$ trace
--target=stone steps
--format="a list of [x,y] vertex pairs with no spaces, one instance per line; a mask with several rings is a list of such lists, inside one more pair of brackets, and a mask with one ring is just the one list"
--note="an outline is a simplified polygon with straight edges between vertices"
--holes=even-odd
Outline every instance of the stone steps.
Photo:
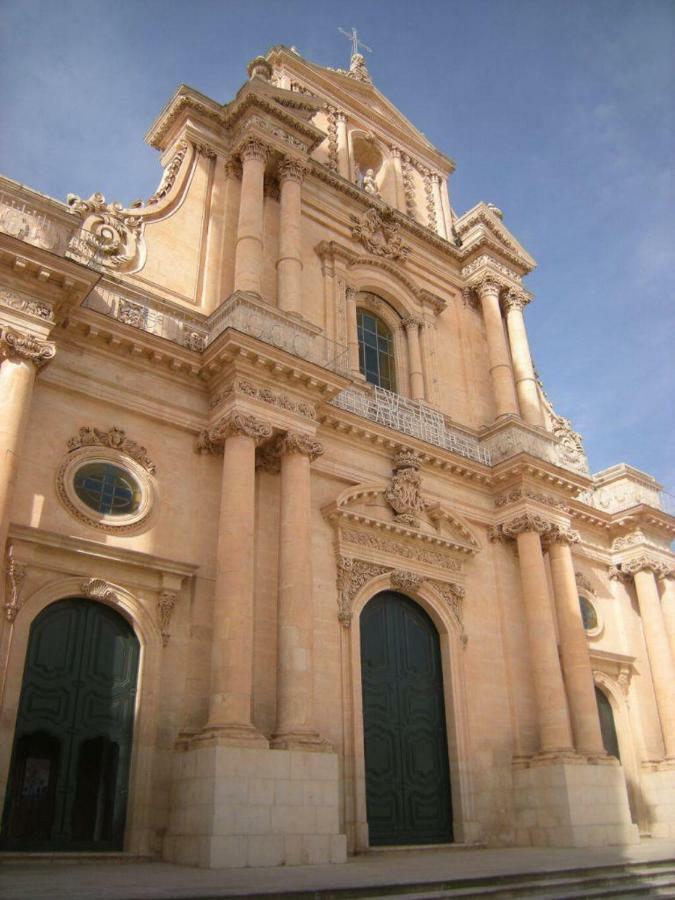
[[[587,898],[620,898],[624,899],[651,897],[675,898],[675,859],[638,864],[603,866],[543,873],[486,876],[481,878],[466,878],[451,882],[447,880],[423,884],[407,884],[257,893],[256,896],[277,900],[354,900],[358,898],[395,898],[399,900],[440,900],[444,898],[489,898],[493,900],[516,900],[530,897],[539,900],[583,900]],[[196,897],[190,900],[210,900]]]
[[102,862],[107,863],[111,862],[128,864],[149,862],[153,861],[153,856],[121,852],[18,852],[2,851],[0,855],[0,865],[20,863],[24,864],[41,863],[78,863],[82,864]]

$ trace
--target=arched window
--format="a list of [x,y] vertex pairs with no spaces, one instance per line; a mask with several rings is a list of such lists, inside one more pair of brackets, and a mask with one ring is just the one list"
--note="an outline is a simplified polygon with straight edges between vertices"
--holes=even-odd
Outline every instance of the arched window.
[[390,330],[384,322],[375,315],[364,309],[357,309],[357,326],[359,350],[359,361],[360,369],[368,382],[391,391],[396,391],[394,360],[393,336]]

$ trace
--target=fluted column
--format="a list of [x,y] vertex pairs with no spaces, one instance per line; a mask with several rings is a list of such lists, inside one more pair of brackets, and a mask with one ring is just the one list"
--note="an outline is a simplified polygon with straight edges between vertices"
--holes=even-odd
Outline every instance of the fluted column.
[[314,628],[312,558],[311,462],[324,451],[319,442],[304,434],[287,433],[278,444],[281,457],[281,479],[278,594],[277,685],[277,721],[275,734],[271,742],[274,748],[327,750],[326,742],[319,737],[313,726],[313,634]]
[[234,414],[216,425],[204,438],[201,444],[212,450],[224,444],[220,511],[218,531],[213,612],[212,674],[209,719],[205,731],[223,742],[244,745],[266,743],[265,738],[256,731],[251,720],[253,663],[255,486],[255,449],[258,442],[272,436],[272,427],[250,415]]
[[348,342],[350,361],[350,366],[352,375],[360,376],[359,349],[357,319],[357,311],[356,300],[358,292],[355,288],[346,286],[346,302],[347,324]]
[[11,506],[19,459],[23,444],[29,416],[33,389],[37,371],[49,362],[55,355],[55,347],[53,343],[41,340],[28,333],[9,328],[0,335],[0,432],[0,558],[4,559],[5,547],[9,530]]
[[484,277],[474,285],[480,299],[486,330],[489,364],[495,399],[497,418],[506,415],[519,415],[512,368],[504,330],[499,301],[501,286],[494,278]]
[[645,556],[623,563],[622,574],[633,575],[637,596],[662,731],[666,758],[675,760],[675,666],[661,608],[656,576],[663,573],[666,567],[662,563]]
[[347,121],[345,113],[341,112],[336,112],[337,139],[338,165],[338,173],[346,179],[350,181],[350,167],[349,150],[347,132]]
[[263,221],[264,199],[264,176],[268,150],[265,145],[254,139],[249,139],[242,146],[239,152],[242,163],[242,178],[235,258],[235,271],[234,290],[249,291],[261,294],[263,259]]
[[420,346],[420,341],[419,330],[423,323],[419,320],[413,317],[406,317],[401,321],[406,333],[408,352],[411,398],[414,400],[425,400],[424,383],[424,379]]
[[565,691],[558,653],[555,627],[550,600],[541,542],[541,536],[550,532],[552,525],[538,516],[527,514],[519,516],[499,529],[502,536],[517,540],[519,564],[523,592],[530,658],[537,711],[540,752],[547,754],[571,753],[573,748]]
[[561,650],[562,664],[576,751],[591,756],[605,756],[595,694],[595,689],[587,641],[582,619],[571,549],[571,544],[579,541],[578,532],[553,526],[546,538],[549,551]]
[[510,289],[503,300],[506,311],[506,321],[514,373],[516,391],[522,415],[527,423],[543,427],[544,421],[524,320],[523,309],[530,299],[522,290]]
[[302,268],[301,211],[301,186],[307,167],[300,161],[290,157],[283,160],[279,167],[280,195],[280,213],[279,256],[277,262],[278,296],[278,305],[284,311],[300,315],[302,311]]

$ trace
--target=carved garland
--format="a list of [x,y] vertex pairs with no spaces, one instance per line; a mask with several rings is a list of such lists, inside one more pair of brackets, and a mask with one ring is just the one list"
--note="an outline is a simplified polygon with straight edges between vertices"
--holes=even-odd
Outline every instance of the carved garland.
[[406,203],[406,214],[415,220],[417,216],[416,195],[413,170],[409,155],[402,154],[401,159],[401,165],[404,191]]
[[328,168],[335,172],[338,172],[338,143],[337,130],[338,110],[333,106],[329,105],[326,107],[327,111],[328,152]]
[[25,566],[17,564],[14,557],[14,547],[10,543],[7,548],[6,579],[7,588],[4,606],[6,618],[8,622],[13,623],[22,605],[22,600],[20,595],[22,586],[26,575],[26,570]]

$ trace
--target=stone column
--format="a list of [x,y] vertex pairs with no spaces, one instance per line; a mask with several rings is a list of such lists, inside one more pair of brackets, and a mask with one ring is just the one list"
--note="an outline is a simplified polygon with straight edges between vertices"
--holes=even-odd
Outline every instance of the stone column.
[[514,372],[516,390],[522,416],[530,424],[544,427],[544,421],[525,325],[523,313],[524,306],[531,300],[522,290],[510,289],[504,299],[508,335]]
[[519,414],[511,365],[500,308],[499,299],[501,286],[494,278],[484,277],[474,286],[480,299],[486,330],[490,371],[495,399],[497,417]]
[[431,177],[435,205],[437,213],[438,234],[447,240],[448,230],[445,220],[445,214],[443,209],[441,189],[441,176],[437,173],[432,173]]
[[307,167],[299,160],[287,156],[281,163],[279,167],[280,195],[280,215],[279,254],[277,262],[278,296],[278,305],[284,311],[298,315],[302,314],[302,268],[301,213],[301,186]]
[[347,121],[345,113],[341,112],[336,112],[337,138],[338,166],[338,173],[347,180],[350,180],[350,170],[349,149],[347,133]]
[[671,571],[662,576],[663,585],[662,592],[662,609],[666,630],[670,643],[672,659],[675,660],[675,571]]
[[223,168],[225,177],[225,205],[221,255],[221,277],[220,300],[224,300],[232,294],[234,287],[236,240],[240,202],[242,167],[239,160],[233,157],[226,161]]
[[413,317],[407,317],[402,320],[402,324],[406,332],[409,362],[409,370],[411,397],[414,400],[425,400],[424,385],[424,377],[423,373],[420,346],[419,330],[423,323],[419,320]]
[[[37,371],[49,362],[55,355],[55,344],[37,338],[31,334],[8,328],[0,335],[0,357],[2,361],[0,368],[0,558],[4,559],[5,549],[9,528],[13,493],[19,460],[29,417],[33,388]],[[5,589],[3,577],[0,593]]]
[[424,373],[424,394],[426,402],[433,405],[437,405],[439,401],[437,394],[436,363],[436,323],[432,314],[426,314],[421,327],[420,340],[420,349],[422,357],[422,365]]
[[564,686],[558,653],[555,626],[551,606],[540,536],[551,532],[551,524],[535,515],[525,514],[502,526],[500,530],[503,537],[516,538],[527,626],[528,642],[537,710],[540,752],[549,755],[568,754],[573,751],[573,745]]
[[200,448],[214,451],[223,444],[223,463],[213,608],[212,676],[209,718],[205,731],[207,735],[213,734],[219,742],[245,746],[266,744],[266,740],[254,727],[251,720],[253,666],[255,488],[255,451],[257,443],[272,436],[272,427],[250,415],[232,414],[200,438]]
[[313,728],[313,632],[314,628],[312,558],[311,462],[323,452],[322,445],[308,435],[289,432],[279,442],[281,457],[281,480],[278,597],[277,725],[271,744],[274,748],[330,750]]
[[235,291],[249,291],[261,294],[263,260],[263,234],[264,180],[265,168],[268,155],[268,148],[258,140],[248,139],[242,146],[239,152],[242,163],[242,178],[235,258],[235,268],[234,287]]
[[356,300],[358,292],[355,288],[347,286],[345,290],[346,296],[347,331],[351,370],[353,375],[360,376],[359,350],[357,320],[357,309]]
[[405,194],[403,180],[403,174],[401,157],[402,155],[400,148],[391,145],[390,150],[395,183],[396,207],[403,213],[407,213]]
[[578,532],[554,526],[546,538],[548,542],[558,624],[563,671],[576,750],[580,753],[593,757],[606,756],[602,739],[595,695],[595,689],[586,636],[583,625],[571,549],[571,544],[579,541]]
[[675,760],[675,667],[662,613],[656,579],[657,575],[663,573],[667,568],[661,563],[648,557],[645,556],[623,563],[621,569],[623,574],[632,575],[634,579],[640,612],[664,742],[666,759]]

